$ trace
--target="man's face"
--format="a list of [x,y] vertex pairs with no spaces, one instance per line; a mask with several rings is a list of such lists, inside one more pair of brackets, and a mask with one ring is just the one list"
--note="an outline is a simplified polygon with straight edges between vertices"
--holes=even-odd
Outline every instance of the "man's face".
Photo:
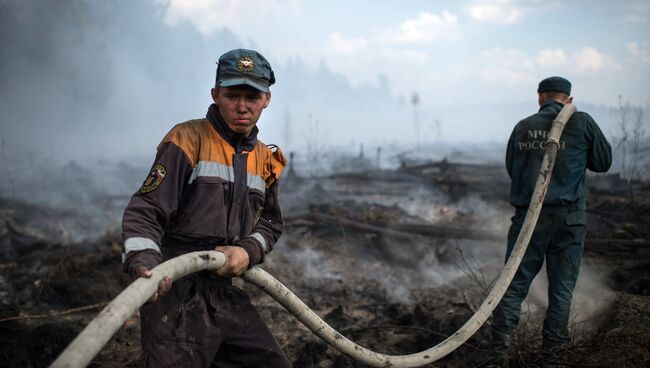
[[219,107],[219,111],[222,117],[230,129],[240,134],[249,135],[255,126],[260,117],[263,110],[270,103],[271,93],[264,93],[250,86],[242,85],[243,86],[223,87],[214,87],[211,92],[215,104]]

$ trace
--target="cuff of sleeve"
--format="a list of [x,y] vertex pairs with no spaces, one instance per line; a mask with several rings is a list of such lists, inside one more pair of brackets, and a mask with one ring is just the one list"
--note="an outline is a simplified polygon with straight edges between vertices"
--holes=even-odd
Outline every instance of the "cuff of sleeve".
[[247,253],[249,257],[249,269],[258,264],[262,263],[264,260],[264,254],[261,249],[261,248],[257,243],[257,241],[251,238],[244,238],[236,243],[236,245],[242,247]]
[[136,269],[141,266],[148,267],[146,268],[151,269],[161,263],[162,257],[160,253],[156,251],[151,249],[139,251],[133,251],[126,254],[125,259],[123,265],[123,270],[130,275],[132,280],[134,280],[138,277],[136,273]]

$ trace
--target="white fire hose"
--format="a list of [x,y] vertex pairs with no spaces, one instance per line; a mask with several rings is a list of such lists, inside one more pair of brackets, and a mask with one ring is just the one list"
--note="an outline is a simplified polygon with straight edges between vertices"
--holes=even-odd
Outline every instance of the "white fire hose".
[[[315,334],[340,351],[360,362],[377,367],[418,367],[437,361],[455,350],[472,336],[488,318],[501,299],[515,274],[526,250],[536,224],[551,177],[561,135],[565,125],[576,110],[574,105],[566,104],[554,120],[548,136],[546,151],[524,223],[511,254],[490,292],[474,315],[457,331],[441,343],[421,352],[407,355],[388,355],[375,352],[356,344],[335,330],[325,322],[279,281],[258,267],[252,268],[243,275],[244,279],[260,288],[281,304]],[[198,271],[219,269],[226,260],[222,253],[214,251],[191,252],[169,260],[152,269],[151,279],[141,278],[136,280],[113,300],[72,342],[52,364],[50,368],[71,367],[86,367],[130,316],[156,292],[159,281],[168,276],[174,281],[184,276]]]

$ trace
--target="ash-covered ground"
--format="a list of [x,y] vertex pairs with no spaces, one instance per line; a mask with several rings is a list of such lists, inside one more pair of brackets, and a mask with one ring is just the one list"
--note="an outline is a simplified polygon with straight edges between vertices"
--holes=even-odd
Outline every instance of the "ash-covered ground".
[[[334,170],[327,177],[310,177],[287,170],[280,190],[287,229],[262,267],[278,278],[342,334],[373,350],[390,354],[412,354],[441,342],[463,325],[478,307],[502,267],[506,232],[513,212],[507,203],[509,180],[501,166],[441,162],[403,165],[399,168],[348,173]],[[61,168],[45,167],[39,170],[40,180],[9,179],[4,182],[0,207],[0,359],[5,367],[46,367],[106,303],[130,283],[121,269],[120,213],[146,173],[148,168],[104,163],[99,171],[71,163]],[[650,187],[647,182],[634,184],[635,198],[631,202],[620,180],[610,174],[589,177],[589,226],[584,259],[572,309],[572,343],[553,357],[541,350],[541,324],[546,303],[544,274],[538,277],[523,308],[522,321],[513,339],[512,366],[533,367],[549,361],[560,366],[619,367],[649,366],[650,360]],[[295,367],[362,367],[313,335],[277,303],[251,285],[236,281],[251,297]],[[137,315],[132,317],[92,363],[96,367],[139,367],[139,324]],[[488,366],[489,326],[483,326],[469,341],[451,355],[429,366],[452,367]]]

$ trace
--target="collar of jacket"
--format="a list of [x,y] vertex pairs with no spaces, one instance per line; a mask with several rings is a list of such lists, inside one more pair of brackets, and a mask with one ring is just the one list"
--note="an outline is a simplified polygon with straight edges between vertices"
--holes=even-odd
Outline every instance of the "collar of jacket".
[[248,136],[235,132],[229,128],[220,115],[219,110],[216,104],[211,104],[208,110],[206,117],[211,123],[219,134],[234,148],[237,153],[244,151],[251,151],[255,148],[257,141],[258,128],[255,126]]
[[543,110],[549,109],[553,109],[557,114],[561,110],[564,105],[558,101],[550,100],[542,105],[539,110],[540,113]]

